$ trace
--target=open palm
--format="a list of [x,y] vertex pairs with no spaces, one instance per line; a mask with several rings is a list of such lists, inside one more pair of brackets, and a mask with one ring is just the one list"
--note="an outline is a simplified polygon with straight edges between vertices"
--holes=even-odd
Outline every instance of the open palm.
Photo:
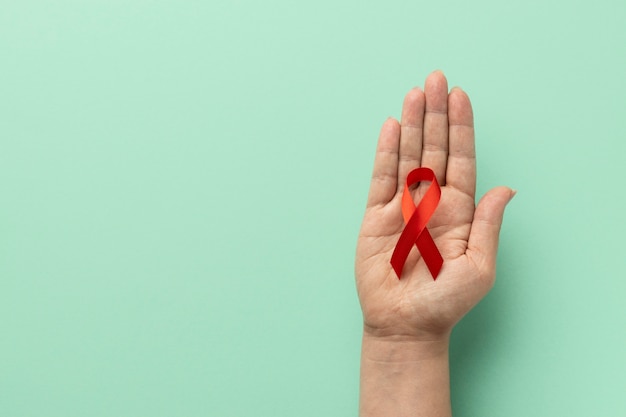
[[[427,76],[424,89],[414,88],[405,97],[400,124],[391,118],[384,123],[380,134],[367,206],[358,240],[355,267],[358,293],[364,317],[365,331],[374,336],[397,336],[430,339],[447,336],[452,328],[491,288],[495,279],[495,264],[499,233],[505,206],[515,193],[507,187],[498,187],[490,190],[475,207],[476,171],[472,106],[468,97],[460,88],[453,88],[449,94],[446,78],[439,70]],[[441,199],[435,213],[428,223],[428,228],[444,259],[443,266],[438,278],[434,280],[415,246],[408,256],[400,281],[390,265],[390,259],[404,225],[401,210],[401,198],[407,175],[412,170],[420,166],[432,168],[441,187]],[[414,202],[418,202],[425,188],[420,185],[414,192]]]

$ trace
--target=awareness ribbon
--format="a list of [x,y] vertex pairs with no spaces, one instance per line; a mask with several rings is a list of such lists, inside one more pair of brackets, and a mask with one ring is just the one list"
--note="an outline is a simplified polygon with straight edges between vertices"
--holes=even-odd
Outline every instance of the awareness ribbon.
[[[441,191],[434,172],[428,168],[423,167],[412,170],[408,175],[402,198],[402,214],[406,225],[400,236],[393,253],[390,262],[399,279],[400,279],[404,265],[413,245],[417,246],[434,280],[442,268],[443,259],[426,226],[429,220],[435,211],[440,199]],[[419,204],[415,206],[409,187],[423,181],[431,182]]]

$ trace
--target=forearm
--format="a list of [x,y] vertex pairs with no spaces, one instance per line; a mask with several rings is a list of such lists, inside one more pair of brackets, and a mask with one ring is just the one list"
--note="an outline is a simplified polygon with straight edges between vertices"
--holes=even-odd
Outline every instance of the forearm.
[[400,337],[382,339],[364,335],[362,345],[359,413],[361,417],[384,417],[388,416],[401,417],[407,416],[416,417],[451,417],[449,373],[449,358],[448,353],[449,337],[435,341],[416,341]]

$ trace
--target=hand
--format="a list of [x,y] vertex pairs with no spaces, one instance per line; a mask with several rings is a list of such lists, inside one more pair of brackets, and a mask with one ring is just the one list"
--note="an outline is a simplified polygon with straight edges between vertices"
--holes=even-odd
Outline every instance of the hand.
[[[367,206],[358,240],[355,266],[357,289],[363,313],[365,334],[374,337],[396,337],[427,341],[447,338],[455,324],[484,297],[494,283],[498,239],[505,206],[516,193],[508,187],[498,187],[487,192],[475,207],[476,173],[473,116],[469,97],[459,88],[453,88],[448,95],[447,79],[439,70],[427,76],[423,93],[419,88],[412,89],[405,97],[400,124],[392,117],[383,124],[378,143]],[[441,187],[441,200],[427,226],[445,261],[438,277],[434,281],[416,247],[409,254],[400,281],[390,265],[390,259],[404,225],[401,210],[401,198],[408,172],[422,165],[433,170]],[[418,202],[425,187],[420,186],[415,192],[414,201]]]

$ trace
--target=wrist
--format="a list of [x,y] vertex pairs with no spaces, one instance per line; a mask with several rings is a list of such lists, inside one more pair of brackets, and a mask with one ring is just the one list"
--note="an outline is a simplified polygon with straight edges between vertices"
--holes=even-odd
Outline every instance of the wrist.
[[[452,328],[439,328],[419,329],[416,325],[406,326],[373,326],[364,321],[363,330],[363,338],[370,340],[377,340],[381,342],[387,342],[391,343],[398,342],[415,342],[415,344],[420,344],[417,342],[430,342],[449,343]],[[428,345],[428,343],[423,344]]]
[[448,351],[449,337],[432,340],[418,340],[412,337],[400,336],[377,337],[364,333],[362,344],[360,394],[360,416],[365,417],[386,415],[399,417],[421,415],[451,416],[450,403]]
[[396,363],[435,360],[448,359],[449,342],[450,338],[449,333],[430,338],[416,338],[413,336],[395,335],[377,336],[364,330],[362,342],[362,349],[363,359],[380,362]]

